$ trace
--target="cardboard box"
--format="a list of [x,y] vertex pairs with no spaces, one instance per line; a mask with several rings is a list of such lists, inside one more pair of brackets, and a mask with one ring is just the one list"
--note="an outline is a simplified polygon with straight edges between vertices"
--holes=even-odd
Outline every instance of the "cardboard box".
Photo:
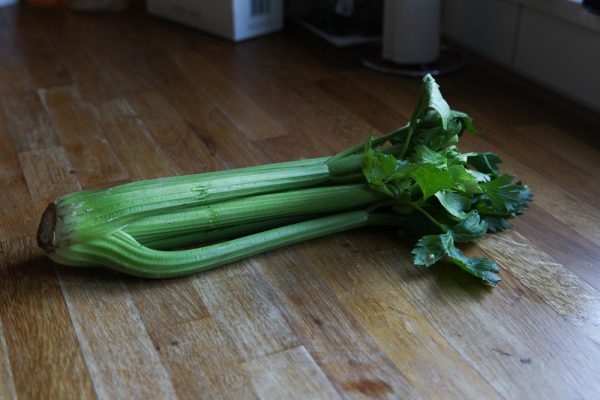
[[242,40],[277,31],[283,29],[283,0],[147,0],[147,9],[149,13],[191,26],[210,33],[236,41]]

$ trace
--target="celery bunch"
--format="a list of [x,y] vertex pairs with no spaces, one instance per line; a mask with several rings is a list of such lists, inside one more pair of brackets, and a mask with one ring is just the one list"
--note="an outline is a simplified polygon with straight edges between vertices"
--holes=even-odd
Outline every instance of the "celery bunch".
[[417,240],[413,251],[415,264],[429,266],[442,259],[449,261],[493,286],[499,281],[498,266],[491,260],[466,257],[454,243],[473,240],[485,234],[510,227],[508,220],[523,212],[533,197],[527,187],[513,180],[512,175],[499,175],[500,157],[491,153],[461,153],[455,146],[464,130],[477,134],[468,115],[450,109],[433,78],[425,76],[416,108],[408,125],[380,137],[369,138],[366,143],[345,150],[334,156],[210,173],[135,182],[104,190],[83,191],[62,196],[49,205],[42,218],[38,232],[38,243],[55,262],[72,266],[104,266],[132,275],[154,278],[175,277],[209,269],[293,243],[368,225],[395,227]]

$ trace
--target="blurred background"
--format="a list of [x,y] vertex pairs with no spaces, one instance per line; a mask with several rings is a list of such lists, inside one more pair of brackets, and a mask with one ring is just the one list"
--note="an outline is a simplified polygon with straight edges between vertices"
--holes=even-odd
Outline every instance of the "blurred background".
[[[369,46],[368,54],[359,55],[364,65],[390,73],[421,76],[424,72],[451,72],[461,67],[465,55],[475,55],[478,62],[489,62],[489,66],[522,77],[595,111],[600,111],[600,37],[599,0],[380,0],[231,0],[227,1],[159,0],[138,1],[118,0],[26,0],[20,6],[46,8],[60,7],[80,13],[129,12],[133,9],[198,29],[234,41],[239,41],[278,31],[290,24],[297,24],[336,47]],[[0,0],[0,6],[16,6],[17,0]]]

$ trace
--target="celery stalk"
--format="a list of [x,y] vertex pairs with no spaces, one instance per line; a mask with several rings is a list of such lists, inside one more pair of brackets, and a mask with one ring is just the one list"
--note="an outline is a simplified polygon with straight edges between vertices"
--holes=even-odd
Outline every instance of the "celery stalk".
[[141,243],[173,236],[214,229],[273,219],[330,212],[338,212],[365,206],[384,199],[385,194],[371,190],[366,184],[330,186],[297,190],[288,192],[251,196],[219,203],[181,209],[170,213],[150,216],[131,223],[122,229]]
[[170,278],[203,271],[284,246],[315,238],[368,225],[370,215],[368,211],[358,210],[328,216],[288,225],[201,248],[186,250],[166,251],[156,250],[143,246],[130,235],[120,230],[88,242],[71,246],[58,254],[50,255],[53,260],[62,264],[74,266],[106,266],[131,275],[150,278]]
[[[529,189],[509,174],[500,175],[501,158],[492,153],[461,153],[455,145],[464,130],[477,134],[469,115],[450,109],[433,78],[426,76],[410,121],[406,126],[347,149],[333,156],[233,170],[136,182],[104,190],[84,191],[63,196],[48,206],[38,229],[38,242],[54,261],[70,266],[104,266],[136,276],[156,278],[175,277],[212,268],[293,243],[367,225],[394,226],[415,239],[414,264],[428,266],[442,260],[449,261],[487,284],[494,285],[500,280],[498,265],[491,260],[465,256],[455,244],[478,239],[487,233],[510,228],[509,220],[524,212],[533,198]],[[221,242],[190,249],[172,249],[216,240]]]

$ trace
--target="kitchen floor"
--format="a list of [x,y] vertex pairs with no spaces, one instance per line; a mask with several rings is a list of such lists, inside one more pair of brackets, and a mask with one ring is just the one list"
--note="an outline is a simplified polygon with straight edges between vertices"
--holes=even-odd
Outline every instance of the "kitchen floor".
[[74,269],[55,265],[37,248],[35,237],[38,221],[47,204],[61,194],[81,189],[108,187],[128,181],[328,155],[405,124],[416,102],[419,80],[385,76],[361,68],[357,50],[337,51],[298,28],[236,44],[133,11],[122,14],[79,15],[57,10],[8,7],[0,12],[0,398],[311,398],[483,398],[530,399],[600,398],[600,162],[599,127],[472,65],[457,74],[438,78],[443,94],[453,108],[469,113],[486,137],[462,136],[460,150],[493,151],[504,158],[503,170],[517,175],[535,194],[534,202],[510,231],[486,237],[467,249],[467,254],[491,257],[501,265],[503,281],[493,290],[454,267],[444,264],[427,269],[412,266],[408,244],[391,231],[363,229],[291,246],[211,271],[180,279],[149,281],[98,269]]

